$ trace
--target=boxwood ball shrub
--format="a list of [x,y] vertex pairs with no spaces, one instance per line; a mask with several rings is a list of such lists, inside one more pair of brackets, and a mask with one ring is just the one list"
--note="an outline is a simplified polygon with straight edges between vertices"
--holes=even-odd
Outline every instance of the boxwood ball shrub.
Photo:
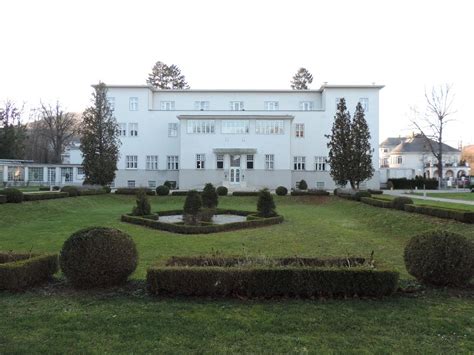
[[161,185],[156,188],[156,192],[158,196],[165,196],[169,195],[170,189],[168,186],[164,185]]
[[270,217],[276,216],[277,214],[275,209],[276,207],[272,196],[268,189],[267,190],[266,188],[259,191],[257,206],[258,215],[265,218]]
[[223,186],[218,186],[220,187],[217,187],[216,191],[219,196],[227,196],[228,192],[228,191],[227,187]]
[[0,194],[7,196],[6,197],[6,201],[9,203],[19,203],[23,202],[24,198],[24,196],[23,192],[15,188],[7,188],[3,190],[0,190]]
[[80,195],[80,191],[79,191],[78,187],[74,186],[63,186],[60,191],[63,192],[67,192],[69,195],[69,197],[76,197]]
[[408,243],[405,248],[404,255],[404,259],[407,270],[410,274],[423,283],[439,286],[462,286],[468,284],[470,280],[474,277],[474,243],[463,236],[459,234],[446,231],[431,231],[413,237]]
[[392,208],[400,210],[404,210],[404,206],[407,204],[412,204],[414,203],[412,199],[408,197],[395,197],[391,202],[391,204]]
[[282,186],[278,186],[275,191],[276,194],[280,196],[284,196],[287,195],[288,191],[288,189],[286,187]]
[[60,253],[60,266],[67,279],[74,287],[83,288],[105,287],[123,284],[136,268],[138,260],[138,253],[134,242],[129,235],[117,229],[101,227],[91,227],[74,232],[65,242]]
[[301,190],[307,190],[308,186],[305,180],[301,180],[299,183],[298,188]]

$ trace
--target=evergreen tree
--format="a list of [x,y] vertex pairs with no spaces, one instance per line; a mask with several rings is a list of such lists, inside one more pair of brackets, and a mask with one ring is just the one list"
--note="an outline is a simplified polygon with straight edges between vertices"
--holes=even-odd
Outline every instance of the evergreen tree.
[[158,60],[153,67],[152,71],[149,75],[147,80],[147,84],[151,85],[156,88],[161,89],[188,89],[190,88],[179,68],[173,64],[169,66],[164,63]]
[[183,209],[183,219],[185,223],[193,225],[198,223],[199,221],[198,215],[201,210],[202,206],[202,200],[200,194],[194,190],[190,190],[187,194]]
[[211,183],[207,183],[204,188],[201,197],[202,197],[202,201],[203,207],[208,208],[216,208],[218,204],[218,195],[215,188]]
[[24,159],[25,144],[26,138],[26,126],[21,124],[21,109],[17,108],[14,102],[10,101],[6,101],[0,109],[0,158],[5,159]]
[[300,68],[297,72],[293,77],[291,81],[291,88],[294,90],[307,90],[309,89],[308,84],[311,84],[313,80],[313,76],[312,75],[308,70],[304,68]]
[[347,110],[345,99],[341,98],[337,106],[337,110],[330,135],[326,135],[330,140],[327,145],[329,149],[329,153],[328,155],[330,167],[330,175],[338,185],[345,186],[349,178],[348,169],[352,157],[351,152],[352,148],[351,135],[351,125],[350,114]]
[[145,190],[143,189],[139,189],[137,193],[136,205],[131,213],[136,216],[141,216],[150,215],[151,213],[151,207]]
[[258,198],[257,207],[258,215],[264,217],[272,217],[277,215],[275,208],[276,208],[273,198],[273,197],[269,191],[267,188],[260,190]]
[[85,176],[85,184],[107,185],[113,182],[117,168],[120,142],[119,137],[119,128],[107,98],[107,89],[105,83],[99,83],[95,88],[92,100],[92,105],[84,111],[82,127],[80,131],[81,135],[81,144],[80,148],[83,156],[83,164]]
[[350,163],[348,171],[350,173],[348,177],[352,188],[359,189],[360,182],[370,179],[373,175],[374,171],[372,164],[372,155],[370,141],[371,136],[367,122],[365,118],[364,110],[360,102],[356,105],[356,110],[351,125],[351,142],[352,146]]

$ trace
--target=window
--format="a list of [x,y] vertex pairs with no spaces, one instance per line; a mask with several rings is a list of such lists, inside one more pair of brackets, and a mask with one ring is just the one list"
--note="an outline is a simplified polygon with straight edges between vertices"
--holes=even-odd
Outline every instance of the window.
[[28,170],[28,179],[29,181],[38,182],[42,182],[43,180],[43,168],[41,167],[30,167]]
[[156,188],[156,181],[148,181],[148,187],[153,189]]
[[316,188],[319,189],[324,189],[325,187],[325,183],[323,182],[316,182]]
[[194,104],[194,109],[197,110],[206,111],[204,110],[209,110],[209,101],[195,101]]
[[315,170],[318,171],[326,171],[326,166],[327,158],[323,156],[316,156],[315,159]]
[[254,167],[254,155],[247,155],[246,160],[247,160],[246,167],[247,165],[247,169],[253,169]]
[[387,167],[389,166],[389,162],[388,158],[383,158],[382,161],[382,167]]
[[205,167],[205,154],[196,154],[196,168],[199,169],[204,169]]
[[402,164],[402,160],[403,162],[402,157],[403,156],[397,156],[396,159],[396,163],[398,164]]
[[77,170],[77,175],[84,175],[85,172],[83,167],[78,167]]
[[240,111],[244,110],[244,105],[243,101],[231,101],[230,104],[230,109],[233,111]]
[[216,168],[219,169],[223,169],[224,167],[224,155],[220,154],[216,155]]
[[173,101],[161,101],[160,104],[160,108],[161,110],[170,111],[175,109],[175,102]]
[[388,148],[383,148],[383,153],[388,153]]
[[48,167],[48,182],[51,183],[55,183],[56,181],[56,168],[54,167]]
[[360,98],[359,101],[364,111],[364,112],[368,112],[369,110],[369,99],[367,98]]
[[62,167],[61,170],[61,181],[64,182],[72,182],[73,180],[73,168],[71,167]]
[[270,111],[274,111],[279,109],[279,102],[277,101],[266,101],[264,104],[265,110]]
[[222,127],[221,129],[223,134],[248,134],[249,132],[249,121],[247,120],[222,120]]
[[158,156],[156,155],[147,155],[146,158],[146,169],[149,170],[158,170]]
[[274,168],[274,155],[272,154],[266,154],[265,157],[265,169],[269,170],[273,170]]
[[303,156],[295,156],[294,159],[294,170],[305,170],[305,157]]
[[138,157],[135,155],[127,155],[126,158],[126,169],[137,169]]
[[119,127],[119,135],[122,136],[126,136],[127,131],[126,128],[126,123],[118,123]]
[[130,97],[129,100],[129,110],[132,111],[138,111],[138,97]]
[[168,123],[168,136],[171,137],[177,137],[178,135],[178,123]]
[[24,167],[16,166],[10,166],[9,165],[7,175],[8,173],[8,181],[24,181],[25,175],[25,169]]
[[187,133],[197,133],[208,134],[215,133],[215,121],[213,120],[188,120],[187,125]]
[[129,136],[138,136],[138,123],[129,123]]
[[113,111],[115,110],[115,97],[108,97],[108,101],[110,109]]
[[305,111],[309,111],[313,110],[313,102],[311,101],[301,101],[300,104],[300,110]]
[[284,134],[284,121],[282,120],[257,120],[256,123],[256,133],[259,134]]
[[127,187],[130,188],[135,188],[136,184],[135,185],[135,180],[128,180],[127,183]]
[[178,170],[178,156],[167,156],[167,169],[170,170]]
[[304,138],[304,124],[298,123],[295,126],[296,137],[299,138]]

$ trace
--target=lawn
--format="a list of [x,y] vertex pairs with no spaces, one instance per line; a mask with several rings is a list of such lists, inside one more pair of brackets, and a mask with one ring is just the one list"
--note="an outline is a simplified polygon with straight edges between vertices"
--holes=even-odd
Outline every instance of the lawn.
[[474,201],[474,193],[470,192],[460,192],[456,193],[454,192],[452,193],[427,193],[427,196],[430,197],[444,198],[451,199],[456,199],[470,201]]
[[[411,195],[418,195],[423,196],[419,193],[415,193],[413,194],[406,194],[406,197],[412,197],[415,205],[422,205],[435,206],[449,208],[459,209],[463,210],[474,211],[474,205],[470,205],[459,203],[455,203],[438,201],[428,200],[424,200]],[[390,195],[378,195],[374,198],[392,200],[396,196]],[[428,197],[437,197],[441,198],[448,194],[443,193],[442,196],[438,196],[442,194],[431,194],[434,196],[430,196],[430,194],[427,194]],[[452,198],[447,196],[444,198]]]
[[[130,211],[134,202],[134,196],[105,195],[32,202],[16,205],[0,205],[0,250],[58,252],[66,238],[77,229],[93,225],[116,227],[132,235],[139,249],[140,261],[130,286],[110,291],[73,291],[60,280],[52,285],[21,294],[0,293],[0,352],[17,353],[31,352],[50,353],[158,352],[162,353],[269,352],[470,352],[474,351],[474,299],[472,291],[427,290],[413,295],[398,295],[382,300],[259,300],[159,299],[148,297],[142,287],[147,266],[173,255],[192,255],[215,253],[230,255],[301,256],[322,256],[369,255],[373,251],[377,262],[400,272],[403,283],[410,279],[403,265],[403,248],[410,236],[429,229],[442,228],[459,232],[474,240],[474,228],[470,225],[392,210],[381,209],[355,202],[331,198],[312,198],[276,197],[276,205],[286,221],[281,225],[207,235],[177,235],[119,222],[120,214]],[[255,210],[256,197],[227,197],[220,199],[220,207]],[[185,199],[181,197],[152,197],[153,210],[179,209]]]

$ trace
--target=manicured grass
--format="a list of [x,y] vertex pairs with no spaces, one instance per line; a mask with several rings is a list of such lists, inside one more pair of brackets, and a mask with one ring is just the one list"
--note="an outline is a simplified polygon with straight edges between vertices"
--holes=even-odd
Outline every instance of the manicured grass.
[[[429,290],[411,297],[398,295],[384,300],[251,300],[158,299],[148,296],[141,286],[124,290],[100,291],[74,291],[61,283],[20,294],[0,293],[0,352],[19,353],[31,352],[48,353],[111,353],[256,352],[381,352],[474,352],[474,332],[473,323],[474,305],[472,291],[463,291],[461,298],[446,291]],[[289,197],[276,197],[277,210],[286,217],[282,225],[208,235],[178,235],[119,222],[120,214],[131,211],[135,196],[101,195],[64,199],[0,205],[0,250],[58,252],[66,238],[77,229],[93,225],[117,227],[133,236],[140,255],[140,263],[131,283],[142,285],[147,266],[174,255],[195,255],[218,252],[225,255],[306,256],[322,256],[369,255],[373,250],[376,261],[400,272],[403,280],[411,279],[405,270],[402,256],[404,245],[413,234],[436,228],[442,228],[461,233],[474,240],[474,228],[470,225],[399,211],[383,209],[337,198]],[[255,210],[256,197],[221,197],[219,207]],[[150,197],[154,211],[182,208],[184,197]]]
[[[443,202],[439,201],[426,200],[420,199],[415,197],[410,194],[406,194],[406,197],[413,197],[413,202],[414,200],[415,205],[423,205],[443,207],[448,208],[459,209],[463,210],[474,211],[474,205],[468,205],[460,203]],[[390,195],[375,195],[372,197],[382,199],[391,200],[396,196]],[[423,195],[418,193],[417,193],[414,195]],[[427,196],[431,197],[428,193]],[[440,196],[433,196],[436,197],[442,197]]]
[[446,198],[451,199],[456,199],[470,201],[474,201],[474,193],[468,192],[464,192],[458,193],[452,192],[454,193],[441,193],[443,194],[437,193],[427,193],[427,196],[430,197]]

